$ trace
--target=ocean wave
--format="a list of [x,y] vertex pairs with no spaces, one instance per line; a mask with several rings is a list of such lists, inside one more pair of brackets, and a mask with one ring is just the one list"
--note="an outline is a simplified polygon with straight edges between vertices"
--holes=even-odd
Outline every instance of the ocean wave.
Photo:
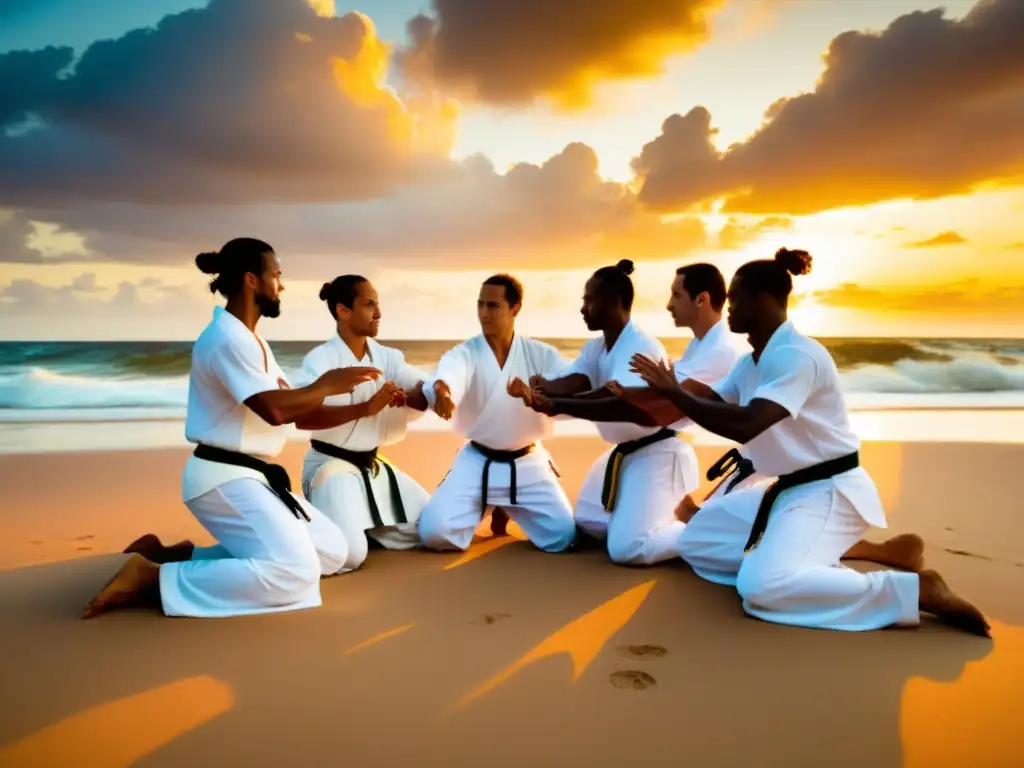
[[[12,410],[100,409],[107,413],[114,409],[186,408],[191,342],[52,343],[7,343],[0,343],[0,407],[10,416]],[[1018,340],[922,340],[823,339],[841,373],[844,390],[852,396],[871,394],[897,397],[904,405],[907,396],[957,396],[1024,392],[1024,342]],[[430,375],[440,355],[451,346],[447,341],[387,341],[405,352],[407,361]],[[313,342],[271,342],[278,361],[291,380]],[[567,357],[572,358],[586,340],[553,340],[553,344]],[[664,339],[669,357],[678,357],[687,344],[686,338]]]
[[185,407],[187,400],[187,378],[175,379],[105,379],[61,374],[42,368],[33,368],[11,375],[0,376],[0,409],[85,409]]
[[1024,390],[1024,366],[1004,363],[987,356],[975,356],[955,359],[945,362],[929,362],[917,360],[902,359],[888,366],[876,364],[862,366],[842,374],[844,388],[852,392],[899,393],[917,394],[1014,392]]

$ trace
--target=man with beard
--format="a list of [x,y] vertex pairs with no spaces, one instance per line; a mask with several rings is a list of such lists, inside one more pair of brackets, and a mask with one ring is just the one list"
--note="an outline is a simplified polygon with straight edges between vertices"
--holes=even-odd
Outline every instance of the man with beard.
[[220,617],[279,612],[320,606],[320,577],[351,570],[349,547],[341,530],[305,500],[292,492],[286,469],[269,461],[284,449],[288,424],[318,411],[327,397],[352,391],[360,383],[380,376],[379,369],[364,367],[328,370],[307,388],[291,389],[265,340],[255,332],[259,318],[280,315],[281,265],[272,247],[259,239],[240,238],[229,241],[219,252],[199,254],[195,262],[202,273],[216,275],[209,288],[227,298],[225,309],[218,308],[193,347],[185,428],[187,440],[197,445],[184,470],[182,488],[184,503],[218,543],[210,547],[198,547],[186,541],[167,548],[150,533],[124,550],[133,556],[86,607],[83,619],[116,607],[141,604],[159,604],[167,616]]

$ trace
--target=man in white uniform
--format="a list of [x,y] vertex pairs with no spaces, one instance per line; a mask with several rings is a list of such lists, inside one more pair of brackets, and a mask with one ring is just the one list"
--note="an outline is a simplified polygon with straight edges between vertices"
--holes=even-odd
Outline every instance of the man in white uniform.
[[423,389],[430,406],[444,419],[453,418],[454,431],[468,440],[457,453],[450,471],[421,512],[418,529],[425,547],[440,550],[466,550],[489,505],[499,507],[520,526],[533,545],[547,552],[564,552],[574,542],[575,530],[571,505],[559,482],[553,461],[541,442],[553,434],[553,419],[527,408],[515,393],[533,376],[558,376],[569,363],[551,346],[515,332],[515,321],[523,302],[523,286],[510,275],[494,275],[481,284],[478,301],[478,316],[482,333],[447,351]]
[[[583,483],[574,512],[578,528],[593,538],[606,539],[608,555],[613,562],[630,565],[652,565],[678,556],[676,544],[684,524],[675,519],[674,510],[680,499],[698,486],[698,463],[693,447],[678,437],[678,428],[658,427],[647,412],[609,390],[611,381],[620,389],[647,386],[628,366],[634,354],[645,354],[665,362],[666,352],[659,341],[635,325],[630,316],[635,291],[631,282],[632,262],[623,259],[617,266],[598,269],[585,285],[582,313],[589,329],[603,332],[601,336],[588,342],[562,379],[533,382],[534,390],[529,396],[533,407],[544,413],[596,421],[600,436],[613,445],[593,465]],[[702,335],[680,366],[680,375],[724,376],[731,362],[727,352],[723,356],[724,334],[714,326],[710,295],[706,287],[696,292],[702,308]],[[685,282],[682,273],[674,285]]]
[[159,604],[169,616],[220,617],[277,612],[320,606],[320,577],[352,570],[348,545],[341,530],[291,489],[286,469],[269,461],[285,447],[288,424],[320,408],[324,398],[348,391],[381,373],[366,367],[329,370],[307,387],[291,390],[267,343],[254,331],[260,317],[276,317],[280,314],[281,266],[273,248],[261,241],[242,237],[229,242],[217,253],[201,253],[195,260],[201,272],[217,275],[209,287],[227,297],[226,309],[218,308],[193,347],[185,428],[187,441],[198,444],[183,473],[182,491],[185,504],[219,543],[211,547],[194,547],[189,541],[167,548],[151,533],[128,546],[133,556],[84,610],[85,619],[115,607],[136,604]]
[[840,560],[871,526],[886,527],[886,519],[873,481],[859,464],[859,441],[850,426],[836,366],[823,345],[799,333],[787,318],[788,298],[792,290],[792,276],[808,273],[812,260],[806,252],[781,249],[772,260],[750,261],[738,270],[729,288],[729,326],[734,332],[747,334],[753,352],[742,357],[726,380],[712,387],[714,397],[695,395],[681,388],[671,370],[650,356],[637,355],[632,368],[652,387],[661,390],[696,424],[740,444],[759,472],[778,478],[774,483],[723,494],[704,504],[680,536],[679,549],[684,560],[701,565],[698,573],[728,575],[738,559],[728,546],[718,548],[718,562],[702,518],[711,525],[717,516],[744,521],[749,532],[734,580],[746,613],[772,622],[817,628],[853,631],[918,625],[922,610],[973,633],[988,636],[989,626],[979,610],[952,592],[936,571],[859,573],[840,564]]
[[[721,319],[726,297],[726,286],[721,272],[712,264],[698,263],[679,267],[673,284],[668,309],[677,327],[689,327],[695,336],[674,366],[674,373],[681,386],[694,394],[710,394],[711,386],[725,379],[739,356],[728,340],[728,331]],[[702,516],[685,538],[692,553],[690,566],[707,580],[734,585],[750,525],[720,514],[712,517]],[[861,540],[844,555],[844,559],[858,559],[914,571],[923,568],[923,539],[915,534],[901,534],[880,544]],[[739,490],[768,483],[771,479],[756,471],[750,459],[739,449],[732,449],[717,460],[707,472],[708,481],[719,481],[708,496],[708,500]],[[614,395],[626,398],[649,413],[659,426],[667,426],[682,431],[694,425],[661,391],[646,386],[623,388],[616,382],[609,382],[607,388]],[[676,507],[675,518],[688,524],[700,507],[688,492]],[[722,558],[731,555],[734,563],[724,574],[713,569]],[[711,570],[705,569],[696,550],[707,553],[713,565]]]
[[399,442],[405,436],[408,422],[421,416],[428,406],[421,387],[427,376],[406,363],[402,351],[376,342],[381,316],[378,293],[370,282],[359,275],[344,275],[323,286],[320,295],[336,321],[336,332],[330,340],[312,350],[302,362],[303,377],[310,382],[332,368],[375,366],[383,372],[379,380],[366,382],[350,393],[329,398],[318,415],[297,421],[297,428],[312,430],[311,447],[303,463],[302,490],[311,503],[342,529],[350,546],[350,559],[361,563],[368,553],[369,537],[387,549],[410,549],[420,545],[417,529],[419,514],[430,496],[416,481],[378,455],[378,447]]

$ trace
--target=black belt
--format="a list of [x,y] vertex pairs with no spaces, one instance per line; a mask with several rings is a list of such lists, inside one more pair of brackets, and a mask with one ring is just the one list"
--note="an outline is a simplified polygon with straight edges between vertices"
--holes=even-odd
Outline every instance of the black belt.
[[769,486],[761,500],[744,552],[748,553],[758,545],[765,532],[772,507],[780,494],[785,490],[816,481],[824,480],[859,467],[859,451],[802,469],[795,472],[780,476]]
[[384,527],[384,523],[373,493],[371,481],[371,470],[376,476],[382,464],[387,474],[396,523],[403,524],[408,522],[396,475],[390,464],[378,458],[376,448],[369,451],[351,451],[313,438],[311,445],[314,450],[331,457],[345,461],[357,467],[360,471],[367,496],[370,513],[375,527]]
[[485,457],[485,461],[482,476],[482,484],[481,505],[482,513],[486,513],[488,491],[489,469],[492,462],[507,464],[510,468],[510,503],[515,506],[517,502],[516,496],[517,482],[515,461],[520,458],[529,454],[536,448],[535,444],[531,444],[523,448],[514,450],[499,450],[490,448],[470,440],[471,446]]
[[264,461],[248,454],[223,449],[199,443],[194,450],[194,456],[200,459],[223,464],[245,467],[258,471],[265,477],[270,487],[281,499],[297,518],[303,519],[310,522],[310,518],[297,500],[291,493],[291,485],[289,476],[284,467]]
[[601,498],[604,510],[610,512],[614,509],[619,485],[618,480],[621,464],[625,457],[649,445],[677,436],[677,431],[668,428],[664,428],[653,434],[636,440],[618,444],[613,450],[609,457],[605,472]]
[[721,482],[709,493],[708,497],[713,495],[724,482],[729,481],[722,495],[727,495],[742,481],[754,474],[755,469],[751,460],[742,456],[737,449],[731,449],[717,460],[709,469],[706,476],[710,482],[722,477]]

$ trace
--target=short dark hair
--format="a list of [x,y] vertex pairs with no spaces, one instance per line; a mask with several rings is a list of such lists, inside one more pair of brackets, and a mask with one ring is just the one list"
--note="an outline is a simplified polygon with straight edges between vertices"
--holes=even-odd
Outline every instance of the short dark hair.
[[485,280],[481,285],[490,285],[504,288],[504,296],[510,306],[521,305],[524,297],[524,289],[520,281],[508,274],[501,273],[493,275]]
[[219,251],[199,253],[195,258],[196,265],[201,272],[218,276],[210,282],[210,293],[218,292],[227,298],[234,296],[241,290],[245,274],[250,273],[261,276],[265,268],[264,255],[275,250],[266,242],[252,238],[235,238],[223,245]]
[[332,282],[323,284],[318,298],[326,302],[332,317],[337,318],[337,308],[339,304],[351,309],[358,294],[358,286],[369,281],[365,277],[353,274],[338,276]]
[[700,294],[704,292],[708,293],[712,307],[716,312],[721,310],[725,303],[727,290],[724,277],[717,267],[709,263],[694,263],[677,268],[676,274],[683,277],[683,286],[690,298],[695,299]]
[[608,266],[600,268],[593,274],[593,278],[597,278],[600,282],[600,292],[606,296],[617,297],[625,311],[630,311],[634,300],[634,287],[630,276],[634,270],[634,264],[631,260],[623,259],[614,266]]
[[741,279],[745,290],[755,293],[762,293],[773,297],[785,304],[792,291],[792,275],[803,275],[811,272],[812,258],[808,251],[779,248],[773,260],[757,260],[745,263],[735,273]]

